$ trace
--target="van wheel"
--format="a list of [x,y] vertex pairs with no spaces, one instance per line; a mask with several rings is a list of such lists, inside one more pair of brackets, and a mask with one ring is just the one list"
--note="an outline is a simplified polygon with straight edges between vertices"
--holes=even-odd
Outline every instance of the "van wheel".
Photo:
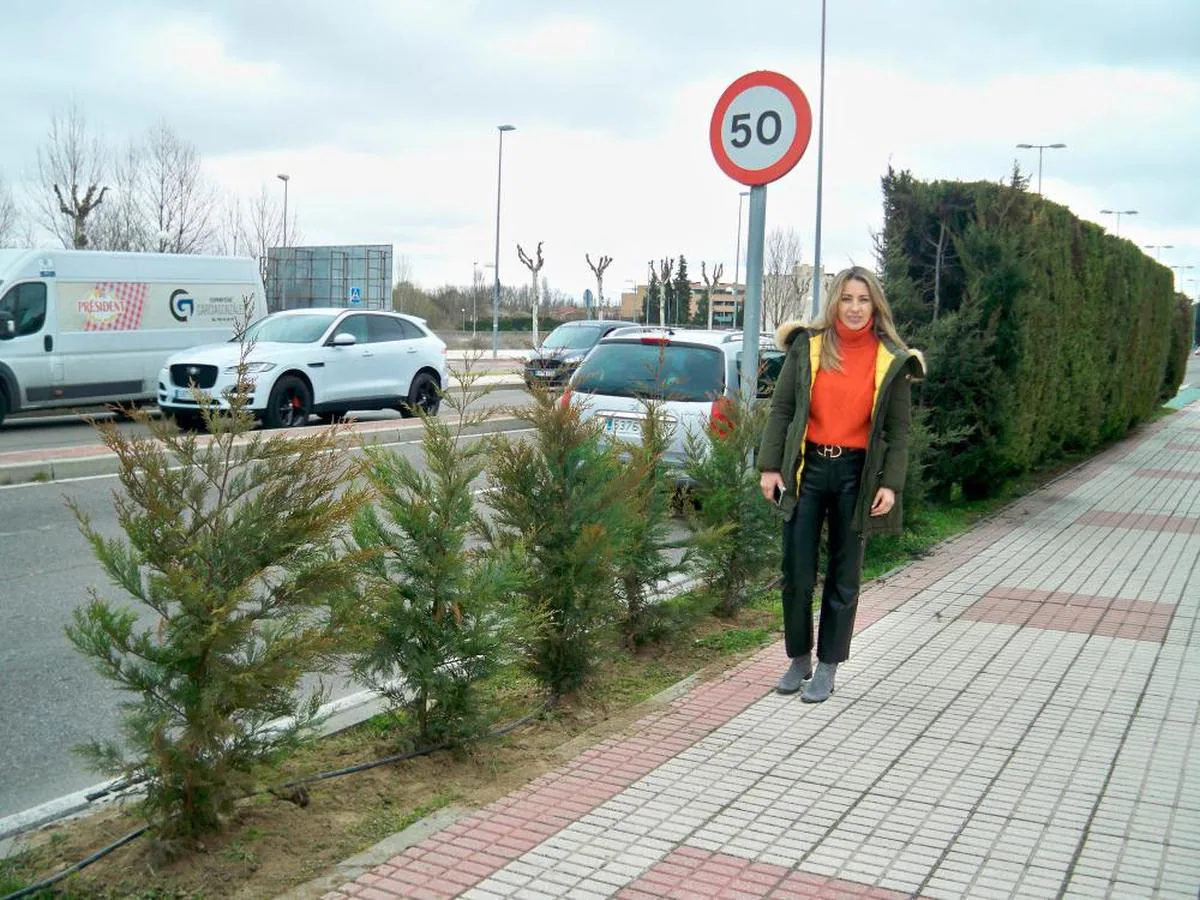
[[307,385],[298,377],[286,375],[278,380],[272,389],[267,407],[264,414],[264,424],[271,428],[290,428],[307,426],[312,413],[312,395]]
[[427,415],[433,416],[437,415],[440,405],[440,394],[437,382],[430,374],[423,372],[417,374],[410,387],[409,396],[400,406],[400,413],[406,418],[416,415],[415,410],[420,410]]

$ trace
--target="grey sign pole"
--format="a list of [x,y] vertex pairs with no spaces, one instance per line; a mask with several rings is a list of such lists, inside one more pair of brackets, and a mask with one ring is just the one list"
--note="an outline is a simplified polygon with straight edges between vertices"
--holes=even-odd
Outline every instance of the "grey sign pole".
[[747,247],[746,286],[744,308],[741,388],[743,400],[748,406],[757,394],[764,262],[764,244],[766,209],[766,185],[751,186]]
[[821,11],[820,74],[818,112],[818,127],[816,209],[814,248],[814,266],[812,286],[812,300],[811,321],[815,322],[821,313],[823,281],[822,274],[821,241],[822,209],[824,109],[825,83],[826,13],[826,1],[822,0]]

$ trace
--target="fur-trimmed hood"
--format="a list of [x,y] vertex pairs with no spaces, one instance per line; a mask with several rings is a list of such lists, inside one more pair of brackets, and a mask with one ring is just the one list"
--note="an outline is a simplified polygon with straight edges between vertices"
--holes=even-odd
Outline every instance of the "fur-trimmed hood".
[[797,335],[808,327],[804,321],[800,320],[792,320],[783,323],[776,328],[775,337],[775,343],[779,350],[786,352],[789,350]]
[[[775,343],[779,350],[787,352],[801,333],[814,330],[804,320],[790,320],[779,325],[775,333]],[[927,365],[923,354],[920,350],[908,348],[909,360],[908,366],[910,375],[914,381],[922,380],[927,372]],[[894,351],[900,348],[891,348],[889,341],[889,349]]]

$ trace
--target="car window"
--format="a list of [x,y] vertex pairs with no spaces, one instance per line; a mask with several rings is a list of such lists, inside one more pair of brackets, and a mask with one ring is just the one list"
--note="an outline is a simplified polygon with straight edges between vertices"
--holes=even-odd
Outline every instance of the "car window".
[[410,340],[424,338],[428,336],[421,328],[409,321],[402,319],[396,319],[395,321],[399,322],[404,333],[404,338]]
[[399,319],[384,315],[369,316],[368,331],[371,343],[403,341],[408,337],[403,327],[403,323]]
[[616,342],[599,344],[585,360],[571,383],[576,391],[605,395],[641,397],[674,401],[695,402],[711,400],[723,392],[723,355],[717,348],[678,344]]
[[[764,398],[772,396],[775,384],[778,378],[786,358],[786,354],[777,350],[762,349],[759,356],[759,375],[756,396],[760,398]],[[742,376],[742,355],[740,351],[737,355],[737,364],[739,383]]]
[[17,337],[35,334],[41,330],[45,323],[46,314],[47,292],[46,285],[41,282],[29,282],[12,286],[0,301],[0,309],[12,315],[16,329],[15,333]]
[[357,343],[365,343],[369,341],[368,320],[370,317],[362,315],[352,315],[342,320],[336,328],[335,335],[346,333],[353,335],[356,339]]
[[583,350],[591,347],[599,340],[600,333],[599,328],[574,326],[560,326],[552,331],[546,338],[542,345],[545,349],[558,350]]
[[321,337],[336,318],[334,314],[314,314],[267,316],[257,321],[247,329],[244,338],[249,342],[264,343],[269,342],[292,343],[310,343],[316,341]]

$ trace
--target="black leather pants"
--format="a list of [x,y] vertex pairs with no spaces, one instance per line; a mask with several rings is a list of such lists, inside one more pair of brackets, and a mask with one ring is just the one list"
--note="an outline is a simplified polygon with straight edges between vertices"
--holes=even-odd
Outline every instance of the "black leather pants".
[[829,534],[829,556],[823,590],[817,644],[817,659],[827,663],[840,663],[848,658],[860,588],[864,541],[850,528],[858,496],[865,453],[861,452],[844,453],[841,457],[827,458],[809,449],[806,455],[795,513],[784,527],[782,596],[786,652],[791,659],[811,653],[813,645],[812,596],[817,576],[822,524],[827,521]]

